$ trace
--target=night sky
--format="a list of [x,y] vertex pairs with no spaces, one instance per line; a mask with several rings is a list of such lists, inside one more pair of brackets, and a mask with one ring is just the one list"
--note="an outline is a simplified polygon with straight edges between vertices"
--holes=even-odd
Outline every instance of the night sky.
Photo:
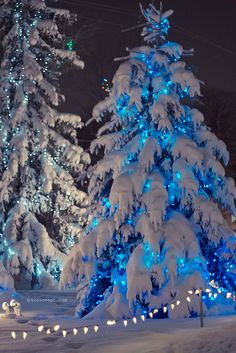
[[[118,65],[113,62],[113,58],[126,55],[125,47],[134,47],[143,43],[139,29],[124,34],[120,33],[122,29],[141,23],[142,19],[140,15],[138,0],[121,0],[117,1],[111,0],[60,0],[58,5],[78,14],[78,23],[67,34],[75,39],[74,47],[85,62],[85,70],[81,72],[72,71],[63,76],[62,82],[63,86],[63,91],[67,98],[67,102],[63,109],[79,113],[87,120],[86,115],[90,113],[93,105],[103,97],[101,90],[101,81],[102,77],[112,78]],[[170,17],[171,25],[171,30],[169,34],[169,40],[182,44],[186,49],[195,48],[195,56],[190,59],[196,74],[209,87],[217,87],[223,90],[236,92],[236,0],[221,1],[217,0],[163,0],[164,9],[174,8],[174,15]],[[146,5],[150,2],[143,0],[141,4]],[[156,4],[160,3],[156,0]]]
[[[67,40],[73,39],[74,48],[85,62],[85,69],[81,71],[72,69],[64,74],[61,79],[62,92],[66,98],[66,102],[59,108],[64,111],[81,115],[84,122],[91,117],[93,106],[107,95],[101,89],[102,78],[105,77],[111,82],[119,63],[114,63],[114,58],[127,55],[126,47],[133,48],[143,44],[139,29],[121,34],[121,30],[144,22],[139,9],[139,0],[59,0],[56,6],[68,9],[78,15],[78,22],[71,28],[67,28]],[[236,178],[236,128],[236,37],[236,0],[163,0],[164,11],[171,8],[174,10],[174,15],[170,17],[171,28],[168,39],[180,43],[187,49],[194,48],[195,52],[194,57],[188,58],[188,65],[192,65],[195,75],[202,81],[209,90],[216,88],[223,92],[230,92],[235,93],[227,98],[230,104],[234,104],[235,108],[231,106],[230,118],[226,121],[228,103],[223,102],[226,106],[224,114],[218,113],[218,108],[214,107],[217,112],[217,123],[212,109],[211,117],[207,117],[207,123],[211,125],[217,136],[225,141],[230,151],[231,159],[228,173]],[[93,125],[79,132],[80,143],[84,148],[88,148],[97,131],[97,126]],[[145,7],[151,1],[143,0],[142,3]],[[156,0],[154,4],[158,5],[160,1]]]

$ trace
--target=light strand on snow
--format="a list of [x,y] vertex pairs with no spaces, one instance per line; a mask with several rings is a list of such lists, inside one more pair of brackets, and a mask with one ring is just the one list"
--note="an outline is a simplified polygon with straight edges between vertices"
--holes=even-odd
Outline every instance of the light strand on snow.
[[[143,313],[140,317],[140,320],[138,320],[137,316],[132,317],[121,320],[106,320],[106,326],[114,326],[119,323],[123,323],[124,327],[127,327],[129,322],[133,322],[135,325],[140,322],[144,322],[148,318],[153,319],[154,315],[158,313],[160,309],[154,308],[145,315]],[[162,307],[163,312],[165,313],[169,310],[173,310],[177,307],[185,302],[191,303],[191,296],[199,295],[203,289],[198,289],[186,291],[189,295],[184,299],[180,301],[179,299],[174,301],[176,302]],[[46,329],[44,325],[39,325],[37,328],[37,332],[42,332],[44,331],[47,335],[55,333],[59,331],[61,326],[60,324],[55,324],[52,329],[48,328]],[[213,285],[213,288],[218,290],[218,293],[213,293],[210,288],[207,288],[203,291],[208,294],[209,297],[213,297],[217,298],[219,293],[221,295],[224,293],[217,287]],[[82,327],[83,333],[86,335],[89,331],[89,327],[93,328],[93,332],[97,333],[101,326],[97,325],[86,326]],[[227,292],[225,298],[235,301],[235,296],[231,292]],[[68,329],[63,329],[61,332],[62,335],[65,339],[68,335]],[[73,328],[71,332],[74,336],[78,334],[79,330],[78,328]],[[22,331],[22,336],[24,340],[28,337],[28,332]],[[11,337],[16,340],[16,331],[11,331]]]

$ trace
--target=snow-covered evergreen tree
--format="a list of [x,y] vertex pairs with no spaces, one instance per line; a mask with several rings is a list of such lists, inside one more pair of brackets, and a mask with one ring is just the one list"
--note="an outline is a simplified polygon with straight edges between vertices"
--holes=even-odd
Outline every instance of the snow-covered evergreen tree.
[[83,63],[74,51],[61,49],[63,40],[62,26],[66,23],[71,24],[75,18],[69,11],[48,7],[44,0],[0,0],[0,20],[3,54],[0,71],[0,151],[1,155],[0,166],[0,210],[1,254],[7,271],[19,281],[26,280],[33,285],[41,282],[51,274],[54,278],[58,279],[65,255],[78,236],[79,232],[85,221],[84,214],[86,203],[85,193],[77,188],[78,177],[83,173],[84,167],[89,161],[89,155],[78,146],[77,131],[82,125],[80,117],[72,114],[63,114],[54,109],[64,98],[58,91],[58,80],[60,73],[57,68],[63,63],[83,69]]
[[12,290],[14,287],[14,282],[12,277],[6,270],[1,261],[0,262],[0,290]]
[[[229,157],[225,144],[216,137],[204,123],[204,118],[201,112],[192,107],[194,98],[200,95],[200,83],[182,60],[183,56],[191,54],[193,51],[185,51],[181,45],[167,41],[166,36],[169,29],[169,17],[173,11],[162,12],[150,4],[147,10],[141,9],[146,21],[142,34],[147,45],[130,50],[126,61],[120,65],[114,77],[112,91],[106,99],[96,105],[93,111],[93,117],[97,122],[105,121],[91,145],[92,152],[97,152],[101,147],[105,156],[94,166],[89,186],[90,197],[97,201],[93,221],[79,244],[75,245],[64,268],[61,279],[61,288],[78,284],[78,295],[79,303],[76,314],[80,317],[91,312],[90,316],[106,315],[115,318],[119,318],[159,308],[160,313],[165,313],[168,306],[168,316],[189,316],[199,311],[199,300],[197,296],[190,298],[188,292],[209,286],[208,282],[212,281],[224,290],[235,291],[235,235],[227,226],[218,206],[228,209],[235,214],[235,200],[236,192],[233,179],[225,177],[225,173],[222,163],[227,165]],[[212,297],[211,304],[216,296]]]

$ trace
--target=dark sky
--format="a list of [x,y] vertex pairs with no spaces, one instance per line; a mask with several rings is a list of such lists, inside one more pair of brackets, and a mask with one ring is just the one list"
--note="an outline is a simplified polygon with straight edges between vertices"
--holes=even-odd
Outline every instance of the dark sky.
[[[143,20],[139,13],[139,0],[59,0],[59,6],[66,8],[78,14],[78,22],[71,30],[70,36],[74,38],[74,47],[85,62],[85,71],[71,71],[62,77],[62,88],[67,100],[63,108],[68,111],[81,114],[86,121],[89,116],[93,105],[104,97],[101,87],[101,80],[103,76],[112,79],[118,64],[114,64],[113,57],[126,55],[125,49],[126,45],[131,48],[141,44],[140,29],[122,35],[120,30],[139,23]],[[171,27],[168,39],[182,44],[186,49],[195,48],[195,55],[188,63],[192,63],[197,76],[209,87],[216,87],[228,91],[236,91],[236,0],[163,0],[164,9],[174,8],[174,15],[170,17]],[[143,0],[141,4],[146,5],[150,2]],[[160,3],[156,0],[156,4]]]
[[[231,158],[227,173],[236,179],[236,72],[236,0],[163,0],[164,11],[170,8],[174,9],[174,15],[170,17],[171,28],[168,40],[177,42],[183,45],[185,49],[195,48],[195,56],[188,59],[188,65],[192,64],[193,71],[199,79],[203,81],[208,89],[202,99],[206,122],[213,130],[219,138],[226,142]],[[63,111],[80,114],[84,122],[90,118],[95,104],[106,96],[100,87],[103,76],[111,81],[120,63],[114,63],[114,58],[126,55],[125,47],[132,48],[143,44],[139,29],[121,35],[121,30],[144,22],[139,9],[139,0],[59,0],[57,6],[64,7],[78,14],[78,21],[68,32],[68,39],[73,38],[74,49],[76,49],[85,63],[85,67],[83,71],[73,69],[62,76],[61,81],[62,92],[66,97],[66,102],[60,107]],[[98,127],[95,123],[79,131],[79,142],[85,149],[89,148],[91,140],[95,138]],[[142,3],[145,7],[149,4],[148,0],[143,0]],[[156,0],[155,4],[160,3]]]

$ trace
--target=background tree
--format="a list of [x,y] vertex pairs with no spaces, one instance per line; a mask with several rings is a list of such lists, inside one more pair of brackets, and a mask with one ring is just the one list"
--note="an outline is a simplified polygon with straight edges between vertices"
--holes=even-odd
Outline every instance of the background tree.
[[84,65],[74,50],[61,49],[64,23],[72,24],[76,18],[66,10],[49,8],[43,0],[3,0],[0,6],[0,20],[3,54],[0,72],[0,131],[1,135],[0,146],[1,159],[0,164],[0,220],[2,257],[6,268],[15,278],[17,284],[26,281],[32,285],[39,283],[42,285],[51,275],[58,280],[67,251],[77,239],[80,229],[85,224],[84,213],[86,204],[85,193],[78,189],[78,182],[83,173],[84,167],[89,161],[89,157],[78,144],[76,129],[82,126],[81,117],[71,114],[60,113],[54,109],[65,98],[59,93],[58,80],[63,65],[72,65],[82,69]]
[[203,87],[203,96],[199,105],[199,107],[203,112],[207,123],[217,135],[219,138],[223,139],[228,147],[230,154],[231,158],[227,167],[227,172],[236,180],[236,159],[235,161],[236,147],[235,137],[236,131],[236,97],[235,93],[213,88]]

